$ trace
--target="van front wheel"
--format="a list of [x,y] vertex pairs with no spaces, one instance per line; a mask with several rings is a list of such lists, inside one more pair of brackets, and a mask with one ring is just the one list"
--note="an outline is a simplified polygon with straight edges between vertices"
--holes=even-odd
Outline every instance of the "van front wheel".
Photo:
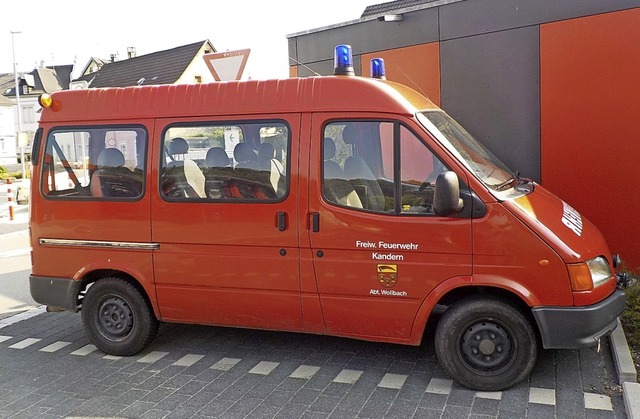
[[452,378],[469,388],[486,391],[503,390],[519,382],[529,374],[535,363],[537,355],[537,342],[536,335],[529,321],[517,308],[505,302],[492,298],[471,297],[460,301],[450,306],[442,316],[437,327],[435,337],[435,347],[437,356],[441,365]]
[[83,300],[81,313],[84,326],[91,342],[98,348],[107,354],[119,356],[130,356],[139,352],[148,345],[155,336],[158,328],[158,322],[145,298],[134,286],[118,278],[110,277],[98,281],[89,287]]

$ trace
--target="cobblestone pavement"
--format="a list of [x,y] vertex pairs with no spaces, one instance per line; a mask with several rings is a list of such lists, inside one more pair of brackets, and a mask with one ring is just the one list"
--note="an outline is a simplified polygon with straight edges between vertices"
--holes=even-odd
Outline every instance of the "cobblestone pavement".
[[157,338],[142,354],[126,358],[107,356],[90,344],[82,328],[80,315],[71,313],[45,313],[41,309],[0,320],[0,418],[116,417],[121,418],[298,418],[383,418],[625,418],[625,411],[621,393],[617,383],[608,339],[603,343],[601,354],[589,349],[577,351],[542,351],[535,369],[527,380],[513,388],[502,392],[481,392],[469,390],[451,381],[438,365],[432,343],[433,331],[429,330],[421,347],[408,347],[323,336],[189,325],[162,324]]

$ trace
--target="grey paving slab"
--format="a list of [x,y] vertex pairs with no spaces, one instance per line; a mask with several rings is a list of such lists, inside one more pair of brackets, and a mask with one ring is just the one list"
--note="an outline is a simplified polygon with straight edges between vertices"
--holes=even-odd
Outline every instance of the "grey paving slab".
[[288,377],[292,378],[305,379],[309,379],[313,377],[317,372],[321,368],[317,366],[301,365]]
[[502,392],[481,392],[464,388],[446,376],[435,359],[429,334],[421,347],[407,347],[320,336],[185,325],[161,325],[158,338],[142,353],[132,357],[109,357],[90,345],[78,315],[69,313],[44,313],[4,326],[0,340],[0,398],[5,406],[0,410],[0,418],[43,417],[207,418],[212,417],[235,418],[355,418],[409,418],[625,418],[624,402],[617,381],[611,348],[605,344],[600,354],[592,350],[570,351],[542,351],[536,368],[524,382]]

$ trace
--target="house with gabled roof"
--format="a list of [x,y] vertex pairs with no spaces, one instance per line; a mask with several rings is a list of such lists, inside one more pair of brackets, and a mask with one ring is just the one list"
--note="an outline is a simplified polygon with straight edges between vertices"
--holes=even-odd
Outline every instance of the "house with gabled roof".
[[[215,81],[203,58],[204,55],[216,52],[215,48],[209,40],[205,40],[136,57],[135,49],[129,47],[127,59],[116,61],[114,56],[107,60],[92,57],[83,70],[80,77],[71,81],[73,65],[68,65],[36,68],[32,72],[20,74],[18,78],[20,102],[21,131],[25,132],[28,142],[25,146],[28,152],[37,127],[39,106],[37,99],[42,94],[73,88],[123,87],[141,85],[207,83]],[[5,115],[0,123],[8,133],[0,133],[6,144],[13,144],[12,149],[5,147],[12,156],[11,160],[15,163],[16,147],[17,118],[13,117],[16,113],[14,109],[9,112],[4,109],[3,114],[13,114],[11,120]],[[0,75],[0,95],[4,95],[15,108],[15,82],[13,74]]]
[[[5,149],[13,153],[13,157],[6,157],[5,160],[9,159],[15,164],[16,150],[21,146],[16,144],[16,134],[18,130],[18,115],[20,119],[20,131],[25,133],[25,143],[20,145],[26,150],[27,154],[36,131],[39,118],[37,112],[40,108],[37,98],[44,93],[51,93],[62,90],[68,89],[73,65],[58,65],[60,66],[42,67],[37,68],[28,73],[18,74],[18,82],[20,105],[19,114],[15,111],[16,101],[16,87],[15,76],[11,74],[0,76],[0,92],[11,104],[10,118],[4,112],[0,124],[8,133],[0,133],[5,140]],[[13,141],[13,146],[8,145],[8,141]]]
[[130,53],[129,58],[119,61],[105,62],[96,58],[92,58],[80,77],[72,81],[71,88],[94,88],[168,84],[207,83],[214,81],[212,74],[208,69],[202,55],[216,52],[215,48],[208,39],[190,44],[139,56]]
[[90,74],[98,72],[104,65],[111,61],[104,59],[95,57],[91,57],[80,74],[80,77],[89,75]]

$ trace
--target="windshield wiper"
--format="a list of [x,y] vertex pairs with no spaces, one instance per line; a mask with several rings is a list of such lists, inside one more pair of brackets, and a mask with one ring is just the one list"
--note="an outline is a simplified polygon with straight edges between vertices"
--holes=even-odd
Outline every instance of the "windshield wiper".
[[511,178],[497,185],[493,186],[495,191],[502,191],[521,184],[524,183],[529,183],[534,182],[528,178],[521,177],[519,171],[516,171]]

